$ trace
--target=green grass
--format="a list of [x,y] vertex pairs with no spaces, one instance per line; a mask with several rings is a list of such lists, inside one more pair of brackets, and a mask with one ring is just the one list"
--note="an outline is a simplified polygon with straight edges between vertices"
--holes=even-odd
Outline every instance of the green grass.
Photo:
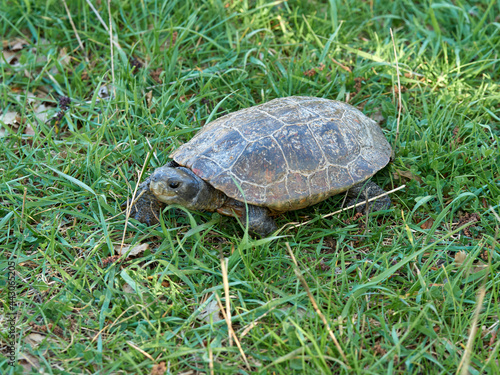
[[[0,98],[2,114],[18,112],[17,125],[4,125],[0,145],[0,256],[2,295],[0,373],[20,375],[30,359],[33,373],[68,374],[150,374],[154,366],[165,365],[165,373],[216,373],[309,374],[327,373],[392,374],[453,374],[468,368],[470,374],[499,374],[500,271],[499,220],[494,213],[500,213],[500,4],[496,1],[278,1],[188,0],[112,2],[111,15],[116,42],[111,53],[109,34],[85,0],[67,1],[76,33],[61,1],[0,1],[0,26],[4,50],[15,54],[15,61],[0,60]],[[370,115],[383,115],[382,128],[396,151],[395,160],[373,178],[387,190],[406,184],[405,188],[391,195],[394,204],[389,211],[352,221],[353,212],[320,218],[340,207],[342,195],[312,207],[280,216],[279,224],[314,219],[311,223],[282,233],[280,237],[257,240],[247,236],[235,220],[208,213],[187,213],[166,209],[161,225],[149,227],[130,219],[125,232],[125,245],[149,244],[148,251],[120,262],[110,261],[122,239],[126,220],[120,206],[132,194],[144,165],[144,176],[167,162],[169,153],[194,135],[207,122],[229,112],[288,95],[308,95],[348,101]],[[218,296],[225,305],[220,253],[227,259],[232,325],[250,366],[250,371],[235,343],[230,344],[226,321],[202,322],[198,315]],[[303,276],[345,356],[340,353],[296,273],[285,243],[289,242]],[[402,111],[397,138],[397,73],[389,28],[393,30],[400,69]],[[15,367],[8,364],[9,327],[7,313],[15,312]],[[91,1],[106,24],[109,20],[107,1]],[[36,120],[41,103],[50,108],[47,121]],[[479,214],[479,220],[463,230],[466,214]],[[58,102],[61,95],[71,98],[70,108],[64,112]],[[9,50],[16,37],[27,41],[22,49]],[[458,267],[454,255],[465,251],[466,261]],[[107,87],[110,97],[99,98],[99,87]],[[13,294],[8,294],[8,276],[13,277]],[[8,274],[8,262],[15,262],[15,273]],[[477,296],[482,287],[485,293],[482,302]],[[472,327],[477,330],[467,347]],[[463,357],[471,358],[459,369]],[[38,97],[28,101],[28,92]]]

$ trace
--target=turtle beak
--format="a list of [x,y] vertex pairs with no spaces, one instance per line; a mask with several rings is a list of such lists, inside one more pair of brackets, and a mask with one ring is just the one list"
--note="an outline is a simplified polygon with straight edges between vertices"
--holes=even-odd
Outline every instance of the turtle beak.
[[182,181],[176,175],[172,176],[174,171],[170,170],[166,170],[164,168],[160,168],[155,171],[151,177],[150,189],[157,198],[158,199],[166,203],[169,203],[177,196],[178,190],[182,185]]
[[157,199],[165,203],[170,204],[176,203],[181,204],[187,199],[191,198],[191,195],[196,194],[195,183],[192,177],[187,174],[183,171],[175,168],[167,167],[160,167],[150,176],[150,191],[155,195]]

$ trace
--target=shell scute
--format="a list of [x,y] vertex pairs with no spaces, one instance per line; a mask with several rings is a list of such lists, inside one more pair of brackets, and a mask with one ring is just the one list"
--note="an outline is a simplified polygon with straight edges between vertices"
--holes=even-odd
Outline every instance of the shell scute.
[[318,165],[324,164],[325,161],[321,150],[311,131],[306,126],[294,125],[289,125],[283,127],[274,133],[273,136],[279,144],[287,162],[288,167],[292,171],[300,171],[307,174],[317,171]]
[[310,127],[317,139],[329,163],[336,165],[345,165],[355,159],[359,153],[360,149],[360,146],[356,137],[352,135],[349,129],[339,126],[339,123],[330,120],[322,119],[320,120],[311,122]]
[[[328,174],[330,181],[330,189],[337,190],[342,189],[346,186],[349,187],[353,186],[356,182],[349,173],[348,169],[345,167],[332,165],[328,167]],[[346,190],[348,189],[343,189]]]
[[236,161],[231,169],[232,173],[239,177],[243,180],[257,185],[266,186],[284,177],[287,172],[286,163],[282,152],[276,141],[270,137],[265,137],[252,143],[249,143],[242,155]]

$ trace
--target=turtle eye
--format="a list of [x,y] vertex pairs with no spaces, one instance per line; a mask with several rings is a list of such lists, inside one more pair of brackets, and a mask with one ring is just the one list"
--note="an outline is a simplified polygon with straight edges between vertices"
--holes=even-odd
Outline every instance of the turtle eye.
[[175,189],[179,187],[180,186],[180,182],[176,181],[172,181],[169,183],[169,187],[173,189]]

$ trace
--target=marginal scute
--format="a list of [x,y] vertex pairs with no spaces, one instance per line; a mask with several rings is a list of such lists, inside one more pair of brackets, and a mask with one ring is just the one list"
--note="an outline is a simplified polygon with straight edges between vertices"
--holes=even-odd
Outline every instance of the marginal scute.
[[[211,145],[217,143],[220,138],[224,137],[229,131],[220,126],[214,126],[212,125],[207,127],[202,128],[191,141],[183,145],[173,152],[170,156],[172,158],[179,164],[190,168],[195,159]],[[218,124],[220,124],[219,120],[216,120]]]
[[326,168],[319,170],[314,173],[310,176],[310,184],[312,189],[318,189],[318,191],[325,193],[329,190],[330,190],[330,184],[328,179],[328,175],[327,168]]
[[189,142],[170,155],[179,165],[187,167],[214,187],[234,199],[256,205],[268,207],[274,212],[281,212],[309,206],[348,189],[372,176],[389,162],[391,148],[379,126],[355,108],[345,103],[321,98],[305,97],[290,97],[272,100],[266,103],[229,114],[207,124]]
[[339,191],[345,187],[344,191],[351,187],[358,182],[353,179],[350,175],[347,167],[339,166],[334,166],[332,165],[328,167],[328,173],[330,180],[330,187],[332,190]]
[[254,185],[244,181],[242,181],[241,186],[240,184],[241,190],[245,193],[244,197],[244,201],[251,202],[265,202],[266,200],[266,188],[261,186]]
[[349,174],[353,177],[355,181],[362,181],[367,179],[374,174],[374,170],[370,163],[361,157],[357,157],[356,162],[350,164],[348,170],[349,170]]
[[309,195],[309,188],[308,177],[300,173],[296,172],[292,172],[287,175],[287,186],[289,193],[293,196],[302,196]]
[[230,197],[239,197],[238,200],[242,200],[242,195],[238,187],[239,185],[241,188],[241,182],[238,178],[228,171],[224,171],[215,177],[207,181],[213,186],[218,189],[223,191],[227,195]]
[[269,185],[266,189],[266,202],[269,202],[266,206],[274,210],[279,212],[283,211],[287,211],[291,209],[290,203],[289,205],[290,197],[286,187],[286,178]]
[[213,161],[205,157],[200,157],[193,160],[193,163],[189,167],[193,172],[201,178],[208,181],[220,174],[220,167]]

